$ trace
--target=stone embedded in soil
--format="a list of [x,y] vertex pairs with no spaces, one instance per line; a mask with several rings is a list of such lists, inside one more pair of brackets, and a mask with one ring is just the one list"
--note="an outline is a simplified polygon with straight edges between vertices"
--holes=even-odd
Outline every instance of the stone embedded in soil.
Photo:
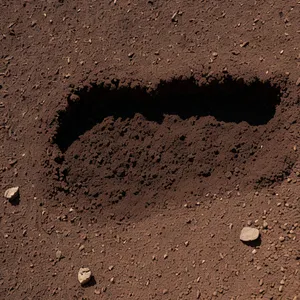
[[228,179],[230,179],[232,175],[233,174],[229,171],[225,173],[225,177]]
[[87,283],[91,280],[92,274],[91,270],[87,267],[83,267],[85,268],[80,268],[78,274],[78,281],[79,281],[81,285],[83,285]]
[[4,194],[4,197],[8,199],[10,201],[11,201],[19,197],[19,187],[13,187],[8,189],[7,189]]
[[244,227],[241,232],[240,235],[240,240],[244,242],[249,242],[254,241],[258,239],[260,234],[258,229],[250,227]]
[[265,221],[263,221],[263,228],[266,229],[268,228],[268,223]]
[[56,253],[56,257],[58,260],[62,259],[62,252],[59,250],[57,250]]
[[94,294],[99,295],[101,294],[101,291],[99,289],[95,289],[94,292]]

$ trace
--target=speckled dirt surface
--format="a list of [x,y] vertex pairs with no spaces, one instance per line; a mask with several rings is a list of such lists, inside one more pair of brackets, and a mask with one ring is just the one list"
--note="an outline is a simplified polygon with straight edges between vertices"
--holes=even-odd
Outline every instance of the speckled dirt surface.
[[[105,1],[100,4],[96,1],[3,1],[0,5],[0,175],[3,196],[6,188],[20,186],[20,201],[11,203],[3,197],[0,203],[0,299],[280,299],[300,300],[300,244],[299,240],[300,202],[300,124],[300,3],[296,1],[287,2],[211,1]],[[260,229],[260,240],[254,245],[245,245],[238,238],[244,225]],[[76,277],[80,267],[90,267],[94,277],[88,286],[81,287]]]

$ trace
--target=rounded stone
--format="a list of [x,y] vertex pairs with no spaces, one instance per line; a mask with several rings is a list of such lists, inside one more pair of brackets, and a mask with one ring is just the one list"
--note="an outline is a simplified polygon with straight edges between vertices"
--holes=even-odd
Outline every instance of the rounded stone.
[[240,240],[244,242],[249,242],[254,241],[258,239],[260,234],[258,229],[250,227],[244,227],[241,232],[240,235]]

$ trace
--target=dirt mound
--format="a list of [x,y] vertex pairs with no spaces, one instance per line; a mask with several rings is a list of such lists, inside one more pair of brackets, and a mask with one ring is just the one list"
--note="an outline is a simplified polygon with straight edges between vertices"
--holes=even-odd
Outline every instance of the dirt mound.
[[76,196],[85,207],[99,207],[119,203],[117,210],[129,215],[136,214],[142,215],[143,207],[155,206],[176,205],[176,198],[185,200],[195,204],[199,198],[208,193],[221,194],[236,188],[261,188],[281,181],[290,173],[295,161],[295,152],[286,142],[281,127],[281,117],[279,107],[284,94],[278,82],[261,82],[256,78],[247,82],[227,76],[217,78],[192,78],[163,81],[152,90],[139,86],[121,85],[115,79],[109,84],[94,84],[75,90],[69,95],[66,109],[59,112],[57,131],[53,140],[63,153],[55,159],[59,165],[56,169],[57,190]]

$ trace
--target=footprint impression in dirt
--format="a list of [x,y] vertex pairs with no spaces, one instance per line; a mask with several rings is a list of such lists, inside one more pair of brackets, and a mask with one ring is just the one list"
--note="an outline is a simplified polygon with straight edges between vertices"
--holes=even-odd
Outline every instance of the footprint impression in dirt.
[[57,193],[63,192],[70,195],[92,210],[101,207],[118,207],[122,215],[139,215],[144,208],[182,205],[183,201],[195,202],[208,193],[222,194],[229,190],[237,188],[250,189],[269,186],[284,179],[290,172],[295,159],[290,145],[286,142],[287,136],[283,127],[284,117],[280,109],[282,98],[281,87],[274,82],[262,82],[257,79],[246,81],[226,76],[221,78],[208,80],[201,84],[195,78],[177,79],[162,82],[154,89],[149,91],[146,87],[122,85],[115,79],[109,84],[94,84],[75,90],[69,96],[66,108],[58,113],[56,133],[53,140],[63,154],[57,160],[56,180],[58,180]]

